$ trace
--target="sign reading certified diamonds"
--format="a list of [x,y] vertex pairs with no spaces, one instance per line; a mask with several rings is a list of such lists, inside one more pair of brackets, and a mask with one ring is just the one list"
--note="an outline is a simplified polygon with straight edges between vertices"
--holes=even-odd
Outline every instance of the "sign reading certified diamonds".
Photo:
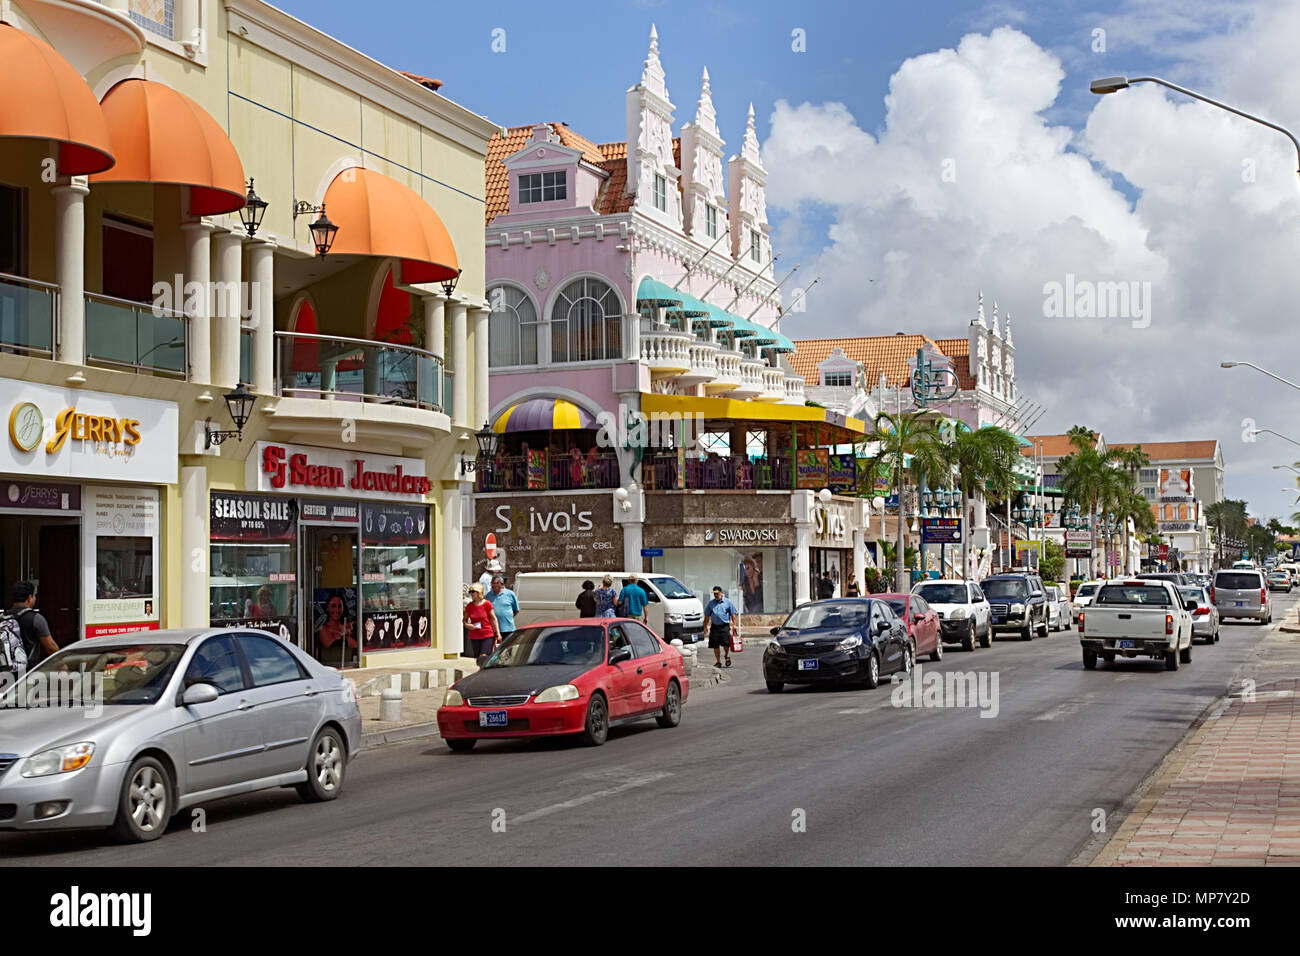
[[424,460],[265,441],[256,443],[246,461],[245,480],[248,491],[293,492],[367,500],[422,502],[431,487]]
[[7,434],[0,441],[0,472],[19,473],[32,478],[111,479],[147,484],[173,484],[177,481],[178,413],[176,403],[0,379],[0,410],[7,422]]

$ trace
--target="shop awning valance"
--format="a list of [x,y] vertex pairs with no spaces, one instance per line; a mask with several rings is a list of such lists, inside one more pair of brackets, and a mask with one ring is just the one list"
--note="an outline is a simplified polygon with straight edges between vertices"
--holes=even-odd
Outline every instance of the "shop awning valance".
[[838,427],[862,435],[867,428],[864,421],[814,406],[743,401],[719,397],[683,396],[641,392],[641,413],[679,414],[683,416],[700,415],[709,420],[724,420],[824,424]]
[[113,144],[104,114],[92,90],[77,70],[45,41],[8,24],[0,23],[0,138],[27,138],[51,141],[58,144],[57,173],[61,176],[85,175],[106,170],[114,165]]
[[671,288],[661,281],[650,278],[644,278],[638,286],[637,295],[637,306],[638,310],[656,307],[679,307],[683,305],[687,297],[682,293]]
[[508,433],[532,431],[591,429],[599,427],[596,420],[590,413],[573,403],[562,399],[538,398],[523,401],[512,405],[496,419],[492,429],[497,433]]
[[159,82],[132,77],[117,84],[100,101],[117,161],[112,168],[93,177],[92,183],[145,183],[177,185],[190,187],[189,213],[195,216],[224,214],[240,209],[245,204],[246,184],[242,165],[235,147],[219,124],[194,100]]
[[324,198],[328,219],[339,227],[331,254],[351,254],[402,259],[401,279],[404,284],[439,282],[457,276],[460,271],[457,255],[448,230],[428,202],[410,187],[374,170],[352,167],[338,174],[327,188]]

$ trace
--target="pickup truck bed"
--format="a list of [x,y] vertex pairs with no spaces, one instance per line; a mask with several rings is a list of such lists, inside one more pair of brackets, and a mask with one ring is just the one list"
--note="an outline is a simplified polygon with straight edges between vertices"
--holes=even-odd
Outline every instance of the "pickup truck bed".
[[1173,584],[1167,581],[1147,579],[1108,583],[1099,590],[1095,600],[1081,613],[1078,625],[1085,669],[1095,669],[1099,657],[1109,663],[1120,657],[1128,658],[1145,657],[1164,661],[1167,670],[1177,670],[1180,663],[1191,663],[1192,617]]

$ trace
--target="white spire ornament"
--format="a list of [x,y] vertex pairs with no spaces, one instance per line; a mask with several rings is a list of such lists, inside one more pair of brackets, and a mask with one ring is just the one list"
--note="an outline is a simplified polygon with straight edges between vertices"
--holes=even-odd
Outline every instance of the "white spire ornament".
[[997,338],[1001,337],[1000,333],[997,301],[995,300],[993,305],[992,322],[992,335]]
[[988,326],[985,316],[982,290],[978,292],[977,322],[980,328],[987,330]]

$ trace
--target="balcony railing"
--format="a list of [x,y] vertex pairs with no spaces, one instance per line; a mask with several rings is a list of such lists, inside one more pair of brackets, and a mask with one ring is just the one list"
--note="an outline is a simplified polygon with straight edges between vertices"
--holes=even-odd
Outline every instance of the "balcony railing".
[[792,459],[787,457],[747,458],[715,457],[707,459],[689,458],[683,463],[674,455],[648,456],[642,462],[642,485],[649,490],[668,490],[680,488],[696,490],[724,490],[743,489],[766,490],[790,490],[793,486]]
[[184,380],[188,377],[189,323],[186,314],[144,303],[85,292],[85,346],[86,364],[126,370]]
[[680,374],[687,371],[691,366],[691,354],[689,346],[694,341],[690,335],[681,332],[666,330],[642,330],[640,337],[640,357],[642,362],[649,367],[652,373]]
[[802,377],[791,375],[786,375],[784,384],[786,399],[787,403],[803,405],[805,399],[805,381]]
[[713,380],[707,384],[714,387],[716,391],[721,391],[741,385],[741,369],[742,353],[738,351],[719,349],[716,358],[717,373]]
[[740,360],[740,385],[732,392],[732,396],[738,398],[751,398],[756,397],[764,391],[763,370],[768,367],[762,361],[746,357]]
[[534,462],[532,466],[522,457],[507,457],[478,462],[476,473],[476,491],[484,492],[601,489],[610,489],[620,486],[618,459],[613,455],[602,455],[595,458],[587,456],[577,459],[567,456],[555,457],[542,466]]
[[784,379],[784,371],[779,368],[764,367],[760,371],[762,387],[759,397],[766,400],[777,401],[784,401],[786,394]]
[[437,411],[444,410],[444,378],[443,359],[433,353],[411,346],[333,336],[276,331],[276,374],[280,394],[288,397],[332,399],[417,407]]
[[55,285],[0,272],[0,351],[53,358],[54,320],[57,309],[58,291]]

